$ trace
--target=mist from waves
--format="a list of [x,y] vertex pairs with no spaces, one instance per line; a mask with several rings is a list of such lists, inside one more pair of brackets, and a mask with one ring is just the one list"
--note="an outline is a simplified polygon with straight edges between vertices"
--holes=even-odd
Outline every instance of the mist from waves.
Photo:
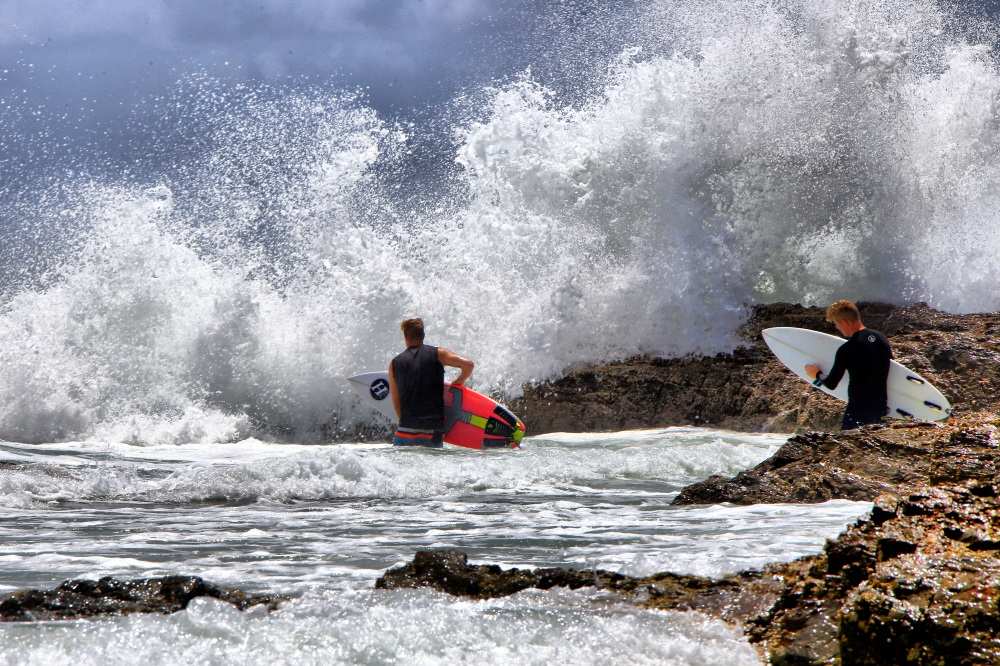
[[[894,301],[922,300],[951,311],[997,310],[999,137],[1000,76],[988,45],[995,27],[961,18],[926,0],[838,0],[829,3],[747,0],[653,3],[611,62],[589,63],[593,78],[575,92],[525,73],[495,88],[472,91],[427,127],[381,119],[358,94],[323,89],[225,88],[205,77],[182,83],[150,132],[150,153],[176,151],[177,161],[158,175],[91,176],[67,163],[64,175],[9,198],[3,212],[16,231],[2,251],[5,295],[0,318],[0,439],[36,443],[90,438],[136,443],[228,441],[263,431],[309,440],[371,419],[350,397],[344,376],[385,365],[399,345],[397,322],[410,313],[427,317],[431,339],[476,359],[476,387],[515,396],[524,382],[549,378],[572,364],[646,353],[666,356],[731,350],[746,304],[779,300],[820,303],[836,296]],[[447,179],[401,179],[425,133],[454,136]]]

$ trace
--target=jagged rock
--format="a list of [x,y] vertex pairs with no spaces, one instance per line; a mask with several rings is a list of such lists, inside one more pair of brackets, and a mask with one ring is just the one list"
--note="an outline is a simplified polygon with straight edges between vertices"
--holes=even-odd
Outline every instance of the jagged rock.
[[922,424],[899,421],[836,434],[812,432],[794,436],[769,459],[730,478],[715,475],[684,488],[672,503],[679,505],[730,502],[736,504],[771,503],[809,503],[837,499],[868,501],[883,493],[899,493],[916,484],[951,484],[972,479],[991,479],[998,475],[998,455],[995,435],[997,415],[991,414],[968,414],[945,424]]
[[107,615],[122,615],[134,613],[172,613],[184,609],[195,597],[211,597],[231,604],[242,610],[252,606],[264,605],[272,610],[286,598],[275,595],[251,595],[234,588],[222,588],[194,576],[169,576],[158,578],[132,579],[102,578],[98,580],[69,579],[52,590],[22,589],[0,598],[0,621],[30,621],[75,619]]
[[[526,421],[532,434],[559,431],[601,431],[674,425],[701,425],[753,431],[795,432],[838,429],[844,405],[800,381],[777,361],[763,343],[759,331],[772,326],[795,326],[833,332],[821,309],[781,303],[754,307],[740,334],[746,345],[730,354],[672,359],[640,357],[614,363],[584,366],[570,370],[558,380],[525,387],[524,396],[510,405]],[[897,359],[928,378],[951,400],[957,413],[987,409],[1000,412],[1000,314],[950,315],[919,304],[904,307],[875,303],[862,303],[861,308],[867,324],[888,334]]]
[[[880,497],[878,518],[860,521],[827,546],[823,554],[791,564],[785,572],[786,588],[799,593],[785,594],[772,610],[747,624],[749,639],[762,645],[773,663],[835,664],[995,664],[1000,657],[1000,553],[990,548],[1000,537],[1000,521],[993,483],[971,482],[960,486],[928,488],[899,499]],[[826,642],[823,650],[805,654],[799,647],[805,642],[795,624],[804,613],[820,617],[826,626],[836,627],[836,641]],[[955,526],[980,526],[976,532]]]
[[504,570],[494,565],[469,566],[465,552],[451,550],[447,551],[418,551],[410,563],[390,570],[377,580],[375,588],[384,589],[419,587],[429,587],[455,595],[477,598],[491,598],[505,596],[530,588],[547,589],[558,585],[572,589],[589,586],[609,587],[616,590],[627,579],[622,575],[601,571],[581,571],[565,569],[549,569],[527,570],[514,569]]

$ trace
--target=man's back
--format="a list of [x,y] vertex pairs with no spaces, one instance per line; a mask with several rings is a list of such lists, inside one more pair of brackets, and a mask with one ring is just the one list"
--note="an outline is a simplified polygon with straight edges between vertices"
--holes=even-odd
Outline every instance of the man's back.
[[[848,409],[863,414],[876,413],[883,416],[886,412],[888,400],[887,391],[887,382],[892,354],[888,340],[880,332],[865,328],[857,332],[838,350],[835,367],[838,371],[841,364],[849,376],[848,397]],[[832,384],[835,377],[830,377]]]
[[409,347],[393,359],[392,366],[399,394],[401,411],[399,425],[405,428],[436,430],[443,427],[444,419],[443,387],[444,381],[444,366],[439,360],[437,347],[421,344]]

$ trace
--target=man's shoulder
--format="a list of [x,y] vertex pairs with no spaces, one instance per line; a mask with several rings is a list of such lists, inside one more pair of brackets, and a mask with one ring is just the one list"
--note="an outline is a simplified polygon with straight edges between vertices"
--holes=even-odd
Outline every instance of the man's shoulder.
[[881,332],[877,330],[871,329],[864,329],[872,335],[876,337],[876,339],[884,342],[888,343],[888,337]]
[[[393,362],[399,361],[404,362],[407,358],[407,352],[410,350],[407,348],[398,353],[393,359]],[[412,359],[412,354],[410,356]]]
[[868,344],[876,344],[888,347],[890,344],[887,337],[880,331],[873,329],[865,328],[858,332],[854,337],[859,343]]

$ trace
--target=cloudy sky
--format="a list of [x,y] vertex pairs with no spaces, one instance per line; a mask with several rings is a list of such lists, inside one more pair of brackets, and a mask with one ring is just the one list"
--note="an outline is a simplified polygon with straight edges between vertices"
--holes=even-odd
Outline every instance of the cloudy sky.
[[[303,84],[364,90],[370,104],[384,116],[405,119],[424,114],[465,88],[507,79],[531,65],[535,77],[547,82],[546,75],[570,87],[575,83],[561,68],[596,66],[629,44],[634,32],[629,22],[652,0],[0,0],[0,165],[16,153],[36,151],[55,142],[110,145],[128,122],[138,113],[157,113],[148,100],[177,92],[179,79],[204,74],[220,80],[274,83],[286,89]],[[958,0],[961,6],[994,13],[999,0]]]
[[247,81],[275,84],[286,90],[301,85],[363,90],[369,104],[386,118],[409,119],[426,115],[462,90],[509,78],[530,65],[544,78],[546,66],[565,67],[567,59],[553,56],[552,40],[576,40],[575,50],[621,49],[620,40],[601,27],[619,21],[641,0],[0,0],[0,167],[13,160],[20,172],[30,171],[41,162],[54,161],[40,152],[76,146],[78,153],[90,151],[89,145],[114,153],[113,145],[130,143],[124,136],[145,124],[135,116],[156,113],[155,98],[178,93],[180,81],[203,75],[228,83]]
[[[97,105],[121,102],[171,83],[189,71],[207,72],[220,77],[274,80],[306,76],[334,79],[349,87],[366,86],[377,109],[405,108],[445,99],[461,86],[509,72],[526,62],[520,44],[526,36],[536,34],[544,0],[0,0],[0,58],[5,70],[0,86],[27,90],[34,98],[72,102],[74,97]],[[553,0],[548,7],[580,4]]]

